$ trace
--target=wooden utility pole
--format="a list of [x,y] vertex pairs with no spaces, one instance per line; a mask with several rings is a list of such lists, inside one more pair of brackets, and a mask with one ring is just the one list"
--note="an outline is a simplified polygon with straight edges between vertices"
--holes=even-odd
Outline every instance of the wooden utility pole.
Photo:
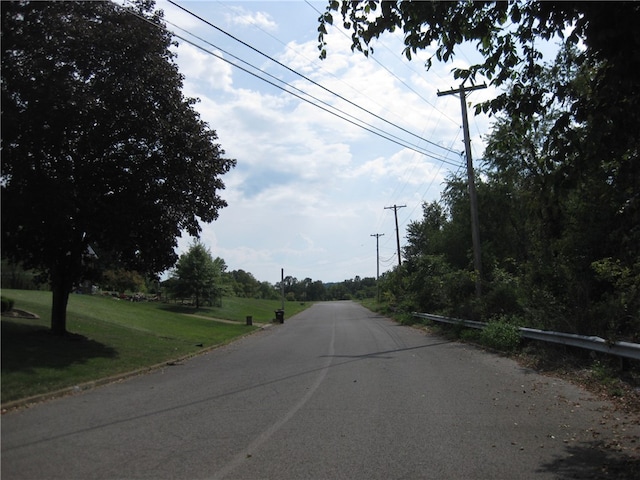
[[398,206],[394,204],[393,206],[389,207],[383,207],[386,209],[392,209],[394,210],[395,220],[396,232],[397,244],[398,266],[401,266],[401,260],[400,241],[398,225],[397,213],[397,209],[406,207],[406,205],[404,205]]
[[468,181],[468,188],[470,200],[471,218],[472,236],[474,260],[476,295],[479,299],[482,290],[481,286],[482,268],[478,213],[477,196],[475,186],[475,178],[471,153],[471,146],[467,114],[466,96],[466,92],[486,88],[486,84],[466,87],[462,84],[458,89],[452,89],[446,92],[437,92],[437,96],[456,94],[460,95],[466,158]]
[[369,236],[376,237],[376,243],[377,265],[377,274],[376,278],[377,296],[377,302],[380,303],[379,279],[379,238],[380,236],[384,236],[384,234],[373,234]]

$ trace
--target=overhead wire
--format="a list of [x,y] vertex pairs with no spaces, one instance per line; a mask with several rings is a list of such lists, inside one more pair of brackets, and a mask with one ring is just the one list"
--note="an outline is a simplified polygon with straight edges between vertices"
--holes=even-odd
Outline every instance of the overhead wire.
[[[298,56],[303,58],[310,64],[323,71],[348,87],[355,92],[362,95],[363,92],[352,86],[330,71],[323,68],[321,64],[311,60],[303,54],[286,44],[281,40],[264,29],[257,23],[250,21],[253,26],[282,45],[285,48],[292,51]],[[376,58],[371,55],[371,59],[401,83],[409,90],[432,107],[432,109],[437,111],[443,116],[453,122],[456,122],[443,112],[437,109],[437,107],[419,93],[412,87],[399,77],[390,69],[383,64]],[[316,8],[307,0],[304,2],[317,13],[320,14],[320,11]],[[385,107],[374,99],[366,97],[378,106]],[[232,8],[219,1],[218,3],[228,9]],[[344,36],[349,37],[341,30],[337,30]],[[418,74],[412,69],[408,67],[412,72]],[[390,51],[386,45],[384,46]],[[421,134],[420,138],[424,138]]]
[[[173,1],[169,0],[169,2],[177,7],[193,16],[199,20],[209,25],[233,39],[237,41],[263,56],[276,63],[280,65],[299,76],[333,94],[355,106],[377,117],[398,128],[402,128],[392,123],[387,121],[363,108],[350,101],[326,88],[314,81],[292,69],[262,52],[254,47],[232,35],[227,32],[219,27],[197,15]],[[377,63],[408,87],[424,100],[435,108],[430,102],[423,97],[418,94],[403,81],[392,72],[386,67],[380,63],[376,58],[375,60]],[[423,136],[419,136],[407,131],[409,133],[426,142],[452,152],[454,151],[435,143],[425,139]],[[444,159],[436,157],[432,155],[428,155],[430,157],[443,162],[452,165],[452,163]],[[306,93],[304,94],[311,96],[314,100],[319,101],[324,104],[332,108],[336,108],[329,105],[325,102],[318,99]],[[194,35],[189,32],[192,35],[202,41],[219,49],[219,48],[203,39]],[[231,56],[246,64],[247,63],[237,57],[225,52],[226,53]],[[285,82],[282,82],[300,92],[302,92],[301,90],[296,88]],[[338,109],[338,111],[351,117],[352,118],[356,118]],[[318,10],[307,2],[307,4],[317,12],[319,13]],[[275,77],[262,70],[259,70],[273,78]],[[362,122],[371,127],[376,128],[366,122]],[[397,139],[399,137],[391,135]],[[419,153],[424,154],[424,152],[416,152]],[[414,163],[414,168],[417,163]],[[458,166],[457,164],[452,166]],[[224,52],[221,48],[220,50]]]
[[[432,109],[436,111],[449,120],[457,125],[458,122],[450,117],[445,113],[438,109],[435,105],[409,85],[392,71],[384,65],[372,54],[368,57],[370,58],[400,82],[412,92],[426,103],[432,107]],[[305,3],[321,16],[323,14],[307,0],[305,0]],[[349,39],[351,38],[342,30],[332,25],[340,34]],[[389,47],[378,40],[383,47],[395,55],[389,48]],[[406,67],[414,73],[418,74],[417,72],[403,63]]]
[[[413,215],[417,208],[421,207],[428,192],[440,171],[442,164],[438,166],[438,169],[432,178],[426,189],[424,191],[421,196],[421,201],[413,206],[413,210],[412,208],[401,222],[401,224],[405,224],[409,219],[413,217]],[[461,160],[461,164],[458,168],[458,172],[462,167],[462,163],[463,151],[460,154]],[[459,136],[459,132],[456,138],[456,140]],[[455,138],[452,142],[455,142]]]
[[[439,109],[435,105],[409,85],[395,73],[381,62],[372,53],[369,57],[412,92],[432,108],[428,111],[432,114],[435,111],[441,114],[439,118],[443,117],[459,126],[459,121],[455,120]],[[416,159],[408,164],[398,182],[391,195],[394,199],[403,192],[408,184],[411,175],[407,176],[408,171],[413,173],[420,162]],[[415,204],[413,208],[401,223],[405,223],[413,214],[418,207],[422,205],[425,196],[427,192],[431,187],[443,164],[439,164],[436,173],[431,179],[427,188],[421,196],[421,202]],[[387,45],[378,38],[377,43],[390,52],[394,56],[398,56]],[[346,32],[332,24],[333,29],[349,40],[350,38]],[[323,15],[320,11],[307,0],[304,2],[318,14]],[[401,63],[414,74],[420,75],[407,64],[403,62]],[[424,130],[420,137],[424,139]],[[463,154],[458,152],[459,156]],[[451,147],[448,148],[451,152]]]
[[[219,50],[237,60],[241,61],[242,63],[250,65],[253,68],[257,68],[250,64],[249,64],[236,56],[222,49],[199,37],[195,35],[190,32],[186,32],[194,37]],[[389,261],[393,261],[396,255],[395,250],[388,259],[390,260],[385,260],[384,263],[388,263]],[[166,22],[168,23],[181,30],[181,31],[185,31],[185,30],[168,21]],[[266,72],[262,72],[273,78],[275,78]],[[445,160],[441,158],[435,158],[440,161]],[[296,89],[298,88],[292,87],[300,92],[302,90]],[[328,105],[324,102],[321,102],[326,105]],[[193,44],[192,41],[188,43]],[[441,161],[440,166],[443,165]],[[393,235],[389,235],[390,238]],[[420,151],[416,153],[421,153]],[[279,79],[275,79],[279,81]],[[285,83],[287,82],[282,82]],[[316,97],[311,97],[314,98]],[[384,244],[383,247],[384,249]]]
[[[375,55],[371,55],[369,58],[373,59],[375,62],[395,78],[416,95],[432,107],[432,111],[437,111],[445,118],[454,123],[459,125],[459,121],[453,119],[440,110],[431,102],[417,92],[401,78],[379,61]],[[413,215],[416,209],[422,205],[427,192],[431,187],[443,164],[440,164],[435,174],[431,179],[427,188],[421,196],[421,202],[415,204],[414,206],[399,224],[405,224]],[[407,178],[407,172],[414,172],[419,162],[413,160],[406,168],[400,179],[403,180]],[[402,193],[408,184],[408,180],[405,180],[400,188],[400,182],[395,188],[391,195],[392,199]],[[323,14],[307,0],[304,1],[317,13],[320,15]],[[332,27],[347,38],[351,38],[342,30],[334,26]],[[389,47],[384,42],[380,42],[381,46],[390,51]],[[385,244],[392,240],[386,239]],[[463,151],[458,154],[462,157]],[[417,74],[413,69],[409,69],[413,72]],[[420,136],[424,139],[424,133]],[[410,66],[404,65],[408,68]]]
[[[333,73],[325,70],[322,66],[311,60],[263,28],[257,22],[249,21],[254,27],[280,44],[285,48],[293,52],[296,56],[304,58],[307,62],[322,70],[356,92],[356,89]],[[429,113],[437,112],[443,117],[454,123],[458,123],[442,111],[438,109],[435,105],[419,93],[380,61],[373,54],[371,57],[375,62],[403,85],[431,107]],[[399,177],[401,181],[410,177],[417,167],[419,163],[419,155],[417,158],[414,151],[413,159],[405,168],[403,174]],[[410,181],[405,180],[400,188],[399,182],[390,196],[394,198],[399,187],[398,195],[402,193]],[[304,2],[320,16],[321,12],[307,0]],[[334,29],[347,38],[349,38],[344,31],[339,29],[334,26]],[[397,56],[386,44],[382,43],[383,47],[395,56]],[[407,65],[403,63],[412,73],[418,75],[418,73]],[[438,163],[436,176],[442,168],[442,163]],[[218,3],[231,11],[230,7],[219,1]],[[381,106],[374,98],[366,97],[373,102]],[[433,185],[434,178],[433,176],[427,190]],[[425,129],[420,135],[420,138],[424,138]],[[423,199],[426,194],[426,190],[421,197]],[[361,95],[362,92],[358,91]]]
[[[348,121],[357,126],[363,127],[355,122],[360,122],[370,128],[364,128],[370,132],[377,134],[383,138],[391,141],[398,140],[393,143],[412,149],[415,152],[446,163],[446,159],[434,155],[424,150],[414,150],[421,148],[417,145],[409,143],[404,143],[404,140],[397,136],[385,131],[338,108],[298,88],[259,68],[229,52],[194,34],[180,27],[169,21],[165,20],[166,23],[186,33],[242,63],[261,72],[276,81],[282,83],[303,95],[307,96],[331,109],[335,110],[345,116],[350,117],[352,121],[338,115],[338,117]],[[202,50],[248,73],[254,74],[232,63],[220,56],[201,47],[172,32],[172,34],[193,46]],[[295,96],[300,99],[305,100],[297,95],[266,80],[265,81]],[[382,133],[377,133],[369,129],[377,130]],[[319,107],[327,112],[325,108]]]
[[[447,151],[447,149],[436,143],[423,138],[416,134],[372,112],[326,87],[286,65],[276,59],[247,43],[202,17],[183,7],[173,0],[166,0],[171,4],[182,10],[202,22],[208,25],[232,39],[273,62],[289,71],[295,75],[300,77],[327,92],[346,102],[360,110],[408,134],[436,147]],[[449,153],[458,153],[452,151]]]
[[[457,164],[450,161],[424,149],[414,144],[408,142],[388,132],[382,130],[315,97],[308,93],[303,91],[251,64],[234,55],[229,53],[192,33],[180,27],[176,26],[179,29],[187,33],[193,37],[229,55],[235,59],[305,95],[327,106],[326,108],[267,79],[213,52],[183,36],[164,27],[139,14],[131,9],[124,7],[128,12],[149,23],[159,28],[164,28],[177,38],[208,54],[225,62],[291,95],[320,109],[367,131],[382,138],[405,148],[438,161],[457,167]],[[335,110],[354,119],[350,120],[330,109]],[[170,22],[165,22],[174,25]]]
[[[315,100],[328,106],[327,108],[317,104],[308,99],[285,88],[241,66],[236,64],[177,33],[167,29],[172,35],[200,50],[233,66],[287,93],[324,111],[350,123],[384,139],[415,152],[441,162],[446,163],[457,167],[458,165],[431,152],[422,149],[417,145],[409,143],[390,133],[382,130],[337,108],[330,105],[305,92],[250,64],[227,52],[229,55],[247,65],[301,93]],[[166,28],[158,24],[132,10],[127,8],[128,12],[159,28]],[[221,51],[224,51],[193,34],[188,32],[191,35]],[[335,110],[354,119],[350,120],[330,109]],[[187,31],[179,27],[178,27],[181,31]],[[380,130],[375,132],[374,128]]]
[[[210,42],[195,35],[190,32],[186,32],[185,30],[178,26],[172,23],[167,21],[168,23],[190,35],[207,44],[219,50],[233,58],[241,62],[246,65],[248,65],[257,70],[260,70],[261,72],[278,81],[285,84],[290,87],[304,94],[308,95],[313,98],[317,101],[319,101],[324,104],[331,108],[334,108],[322,101],[317,99],[311,95],[307,94],[285,82],[262,70],[256,67],[234,55],[214,45]],[[177,36],[192,45],[208,53],[212,54],[218,58],[222,58],[219,56],[214,54],[203,48],[184,38],[185,37]],[[396,256],[395,250],[388,259],[381,262],[386,266],[390,265],[394,260]],[[432,157],[441,162],[438,170],[440,169],[443,163],[448,163],[454,166],[458,166],[458,165],[450,162],[442,158],[434,157],[430,155],[426,155]],[[382,246],[383,250],[386,244],[386,243],[390,241],[395,235],[395,229],[392,235],[388,235],[389,239]],[[413,150],[417,153],[423,155],[426,153],[424,152]],[[230,63],[234,65],[232,62],[227,62]],[[273,82],[267,82],[271,84]],[[327,110],[324,107],[323,110]],[[356,118],[350,115],[352,118]],[[222,59],[226,61],[223,57]],[[241,70],[247,71],[244,69]],[[288,90],[282,89],[286,91]],[[299,98],[298,96],[293,94]],[[336,110],[340,111],[339,109]],[[252,72],[247,72],[250,73]],[[374,133],[376,132],[371,132]]]
[[[249,63],[202,38],[172,23],[167,21],[171,25],[198,40],[220,51],[239,62],[250,67],[300,93],[300,95],[293,92],[209,50],[185,37],[174,32],[169,32],[174,36],[198,49],[235,67],[299,99],[367,131],[421,155],[425,155],[442,163],[438,166],[438,172],[444,163],[461,169],[462,165],[436,155],[414,144],[409,143],[362,120],[335,107]],[[447,152],[458,155],[460,153],[426,139],[421,135],[417,135],[375,114],[292,69],[232,35],[208,21],[184,8],[171,0],[167,0],[173,5],[238,42],[331,94],[384,122],[429,144],[437,147]],[[377,63],[408,87],[405,82],[400,79],[376,59]],[[167,28],[153,22],[141,15],[136,15],[159,28]],[[423,195],[424,197],[436,178],[434,176]],[[419,205],[415,205],[405,220],[410,217]],[[326,106],[326,108],[308,99],[310,98]],[[416,92],[410,88],[417,96],[426,100]],[[417,163],[413,163],[412,172],[416,167]],[[392,261],[395,256],[395,252],[390,258]],[[346,118],[335,111],[353,119]],[[388,236],[395,237],[395,228],[393,234]],[[401,191],[407,186],[405,182]],[[126,9],[135,15],[134,11]]]

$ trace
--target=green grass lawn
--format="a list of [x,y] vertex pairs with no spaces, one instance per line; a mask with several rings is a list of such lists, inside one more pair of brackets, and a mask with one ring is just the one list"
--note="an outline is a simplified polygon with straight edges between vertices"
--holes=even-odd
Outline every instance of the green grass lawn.
[[[269,323],[274,317],[274,310],[281,307],[280,301],[233,298],[223,298],[222,307],[196,309],[192,307],[152,302],[133,303],[100,296],[70,295],[67,313],[67,330],[74,335],[56,337],[49,334],[50,320],[51,293],[39,291],[3,290],[2,294],[15,300],[14,308],[38,314],[39,319],[30,319],[2,317],[2,363],[1,368],[2,384],[1,401],[4,403],[139,369],[198,352],[204,348],[223,344],[257,329],[256,323]],[[287,318],[311,305],[289,302],[284,305]],[[254,326],[246,326],[245,318],[249,315],[253,316]],[[214,319],[233,320],[238,324],[218,322]]]

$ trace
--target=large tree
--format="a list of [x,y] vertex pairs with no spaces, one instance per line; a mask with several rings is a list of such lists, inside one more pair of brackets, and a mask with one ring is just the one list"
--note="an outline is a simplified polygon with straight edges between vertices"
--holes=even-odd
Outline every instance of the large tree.
[[53,293],[51,328],[56,335],[66,333],[66,307],[71,287],[83,277],[91,250],[114,264],[144,273],[160,273],[175,264],[177,239],[183,231],[197,237],[201,222],[212,222],[226,203],[218,194],[225,187],[220,177],[235,165],[235,160],[226,159],[215,134],[193,108],[195,100],[182,96],[182,79],[171,51],[172,37],[163,27],[162,13],[154,10],[153,1],[139,0],[133,10],[126,10],[112,2],[2,2],[1,46],[2,50],[2,255],[23,263],[26,268],[39,269],[50,278]]

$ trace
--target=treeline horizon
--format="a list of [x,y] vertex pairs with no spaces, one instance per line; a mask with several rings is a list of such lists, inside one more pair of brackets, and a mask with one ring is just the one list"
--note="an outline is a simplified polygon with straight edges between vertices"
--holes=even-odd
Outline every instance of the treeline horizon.
[[[283,281],[285,301],[316,301],[372,298],[376,296],[376,280],[372,277],[356,277],[338,282],[325,282],[307,277],[301,280],[291,276],[286,276]],[[141,293],[149,295],[167,295],[172,279],[146,278],[137,272],[120,269],[109,269],[104,271],[99,281],[84,285],[77,285],[73,291],[79,293],[113,292],[120,294],[132,294]],[[280,299],[282,294],[281,282],[273,283],[259,280],[251,273],[242,269],[221,272],[219,288],[222,296],[234,296],[242,298]],[[28,290],[50,290],[50,284],[34,271],[24,269],[5,260],[2,264],[2,288]]]

